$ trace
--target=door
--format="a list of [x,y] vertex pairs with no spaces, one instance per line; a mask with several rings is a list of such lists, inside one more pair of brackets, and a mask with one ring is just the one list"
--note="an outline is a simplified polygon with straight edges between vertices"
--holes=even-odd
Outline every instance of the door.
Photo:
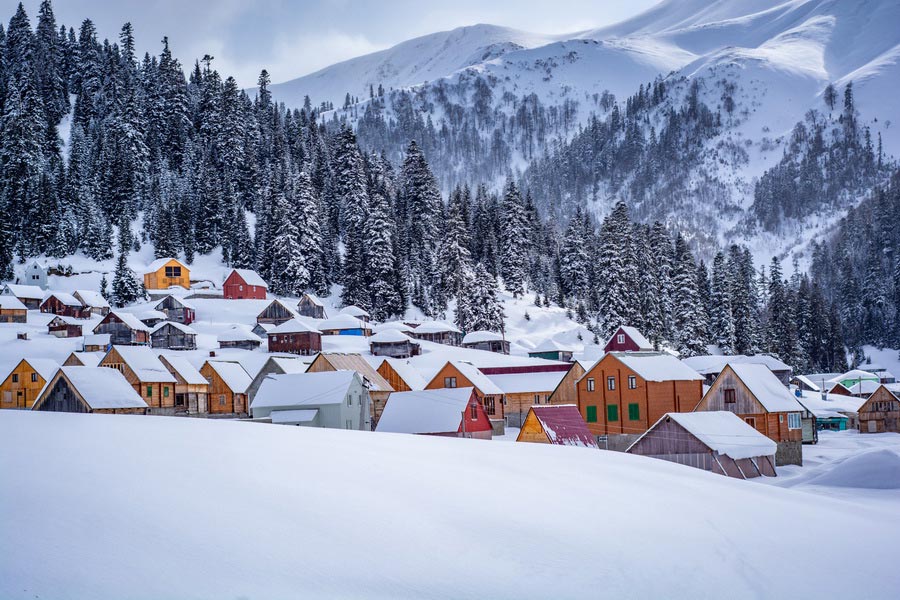
[[877,433],[877,421],[871,419],[867,421],[868,433]]

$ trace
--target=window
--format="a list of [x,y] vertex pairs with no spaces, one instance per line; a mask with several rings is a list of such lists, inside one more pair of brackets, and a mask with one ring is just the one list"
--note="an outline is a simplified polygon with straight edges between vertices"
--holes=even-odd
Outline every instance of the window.
[[348,406],[352,406],[352,395],[348,394],[347,399],[347,404]]
[[617,343],[622,344],[625,342],[625,335],[621,333],[617,335]]
[[615,377],[609,376],[611,377],[607,377],[607,384],[608,390],[612,391],[616,389]]
[[640,408],[638,403],[630,403],[628,406],[628,416],[629,420],[634,421],[640,420]]
[[456,388],[457,386],[457,381],[456,377],[445,377],[444,380],[444,387],[447,388]]
[[597,423],[597,406],[586,406],[586,422],[591,423]]
[[169,397],[169,389],[168,387],[164,387],[163,390],[163,396],[165,397]]
[[219,397],[219,405],[221,406],[225,406],[225,396],[224,394],[220,394]]
[[592,393],[595,389],[595,382],[594,378],[588,378],[586,383],[587,391]]
[[779,414],[779,423],[783,423],[784,421],[784,416],[783,414]]
[[724,402],[727,404],[732,404],[736,402],[736,398],[735,389],[729,388],[724,390]]
[[535,394],[534,397],[534,404],[540,404],[540,396],[539,394]]
[[146,395],[147,397],[151,397],[152,395],[152,387],[153,386],[150,385],[146,386]]
[[473,402],[470,406],[470,418],[473,420],[477,420],[477,404]]
[[35,383],[38,381],[38,377],[37,373],[31,373],[31,382]]
[[165,277],[170,278],[181,278],[181,266],[165,266]]
[[788,416],[788,429],[801,429],[801,417],[799,413],[789,413]]
[[756,422],[754,417],[747,417],[744,419],[746,423],[755,429],[756,427]]
[[14,373],[13,375],[12,373],[12,383],[18,383],[19,379],[18,376],[19,375]]
[[618,421],[618,405],[607,405],[607,421],[614,422]]
[[628,389],[636,389],[637,385],[636,378],[637,377],[633,375],[629,375],[628,378]]

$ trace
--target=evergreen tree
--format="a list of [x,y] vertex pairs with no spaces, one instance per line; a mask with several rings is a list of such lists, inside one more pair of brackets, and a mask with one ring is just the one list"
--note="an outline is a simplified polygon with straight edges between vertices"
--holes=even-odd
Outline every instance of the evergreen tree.
[[697,317],[699,310],[699,300],[696,285],[696,266],[689,248],[684,238],[680,234],[676,237],[675,246],[675,255],[672,279],[674,295],[673,319],[677,338],[678,350],[682,356],[687,357],[706,353],[699,321]]
[[599,303],[599,310],[597,318],[600,337],[608,337],[617,328],[622,325],[636,324],[640,314],[637,296],[634,292],[637,282],[634,256],[631,235],[631,224],[628,218],[627,209],[624,203],[619,201],[611,214],[604,219],[600,232],[599,250],[596,262],[596,272],[597,282],[596,291]]
[[712,343],[717,345],[723,354],[734,354],[735,338],[734,326],[731,303],[731,295],[732,285],[729,272],[727,268],[725,256],[722,252],[718,252],[714,258],[711,281],[710,298],[710,339]]
[[507,290],[517,297],[523,294],[526,275],[527,245],[528,227],[520,193],[514,182],[510,178],[506,184],[503,198],[500,237],[500,274]]

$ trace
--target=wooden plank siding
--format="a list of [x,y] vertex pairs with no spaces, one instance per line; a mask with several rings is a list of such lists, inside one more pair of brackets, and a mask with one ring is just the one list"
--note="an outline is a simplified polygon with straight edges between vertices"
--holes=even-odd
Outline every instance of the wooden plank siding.
[[121,372],[127,381],[147,404],[150,409],[163,409],[175,407],[175,385],[171,382],[141,380],[138,376],[127,364],[115,348],[112,348],[100,362],[98,366],[113,368]]
[[578,405],[577,382],[586,372],[583,366],[579,362],[574,362],[556,388],[550,396],[549,401],[550,405],[567,404]]
[[[166,289],[173,286],[179,286],[190,290],[190,269],[175,259],[171,259],[154,272],[143,274],[144,282],[146,289]],[[166,276],[166,268],[174,269],[172,272],[173,276]]]
[[22,359],[0,385],[0,409],[30,409],[47,382],[39,373],[28,364],[27,360]]
[[549,444],[550,441],[539,420],[533,411],[528,413],[526,417],[516,441],[521,442],[542,443]]
[[397,392],[403,392],[414,391],[387,361],[383,361],[378,367],[377,371],[383,378],[387,380],[393,389]]
[[880,433],[889,432],[900,433],[900,402],[885,386],[880,386],[866,401],[858,410],[859,429],[860,433]]
[[207,361],[199,371],[209,381],[208,408],[209,414],[213,415],[248,414],[247,397],[245,393],[234,393],[231,389]]
[[487,395],[468,379],[454,366],[450,363],[446,363],[432,379],[426,387],[426,389],[439,389],[446,388],[445,379],[450,378],[455,378],[456,383],[455,387],[475,387],[475,392],[482,404],[488,417],[493,420],[503,420],[505,415],[504,408],[504,395]]

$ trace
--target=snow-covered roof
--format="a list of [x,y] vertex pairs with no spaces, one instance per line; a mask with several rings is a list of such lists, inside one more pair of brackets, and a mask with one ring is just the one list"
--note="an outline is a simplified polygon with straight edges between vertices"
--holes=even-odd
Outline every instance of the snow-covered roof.
[[41,261],[34,259],[36,260],[32,260],[27,267],[31,268],[36,266],[42,269],[46,269],[47,268],[45,263]]
[[207,362],[233,393],[246,393],[253,380],[240,363],[235,361],[215,360],[208,360]]
[[840,383],[849,389],[849,386],[861,380],[879,381],[880,380],[879,376],[871,372],[859,369],[852,369],[829,380],[828,383]]
[[571,404],[557,405],[531,406],[530,410],[539,421],[551,444],[580,447],[598,448],[595,438],[588,428],[578,409],[577,405]]
[[620,329],[625,334],[638,346],[640,350],[654,350],[653,345],[633,326],[622,325],[613,333],[607,341],[606,345],[613,341],[613,339]]
[[132,330],[143,331],[150,331],[148,327],[137,317],[131,313],[123,312],[113,311],[108,314],[110,315],[114,315]]
[[248,285],[262,287],[268,290],[268,285],[265,281],[256,271],[248,269],[232,269],[232,272],[237,273],[244,282]]
[[347,370],[357,372],[369,382],[369,389],[373,391],[384,391],[393,392],[394,390],[388,381],[380,374],[375,369],[370,363],[359,354],[351,353],[320,353],[316,359],[326,360],[335,370]]
[[48,292],[44,299],[44,303],[53,296],[61,303],[67,306],[82,307],[83,305],[80,301],[71,294],[64,292],[55,291],[53,292]]
[[159,323],[152,329],[151,333],[155,333],[166,326],[171,326],[187,334],[195,335],[198,333],[194,329],[187,325],[178,322],[170,321],[164,321]]
[[868,380],[863,380],[859,381],[848,387],[851,393],[855,395],[870,395],[876,391],[882,384],[878,381]]
[[293,318],[267,331],[268,334],[304,333],[320,333],[320,331],[297,318]]
[[799,412],[804,410],[788,389],[773,373],[765,364],[740,363],[728,365],[768,412]]
[[24,361],[47,382],[53,377],[60,367],[60,364],[51,359],[45,358],[35,358],[27,357],[22,359]]
[[367,329],[370,329],[370,325],[351,315],[347,314],[339,314],[334,317],[321,320],[318,324],[320,331],[331,330]]
[[275,410],[271,412],[270,416],[272,424],[291,424],[312,422],[318,414],[319,409],[316,408],[312,409],[299,409]]
[[324,303],[315,295],[308,292],[303,295],[310,301],[310,303],[316,306],[324,307]]
[[31,300],[43,300],[45,296],[45,292],[41,287],[33,285],[17,284],[11,284],[5,284],[5,289],[9,291],[10,294],[18,298],[23,298]]
[[241,324],[236,324],[226,331],[221,333],[217,337],[217,342],[254,341],[262,343],[261,338],[251,331],[251,329]]
[[355,305],[349,305],[340,310],[340,314],[347,314],[357,318],[364,317],[370,317],[369,313],[360,307]]
[[298,317],[302,316],[297,312],[297,310],[287,305],[284,301],[276,298],[269,303],[259,314],[259,316],[264,315],[272,305],[280,305],[286,311],[294,317]]
[[498,386],[487,376],[471,363],[466,361],[455,360],[450,362],[460,373],[485,395],[501,395],[505,392]]
[[251,408],[255,410],[266,408],[278,409],[335,404],[339,404],[343,402],[354,379],[359,376],[353,371],[340,370],[323,372],[276,374],[268,375],[262,382],[251,404]]
[[142,346],[114,345],[111,351],[116,351],[125,363],[135,374],[141,382],[175,383],[175,378],[160,361],[158,355],[148,347]]
[[148,274],[157,272],[158,270],[162,268],[171,261],[176,261],[184,270],[189,268],[177,259],[169,257],[170,258],[160,258],[150,263],[146,268],[142,274]]
[[55,315],[48,324],[49,325],[63,323],[67,325],[72,325],[83,326],[86,320],[62,315]]
[[298,357],[273,356],[268,359],[279,366],[278,367],[286,374],[295,373],[302,373],[306,371],[311,361],[309,360],[304,360]]
[[462,340],[462,344],[469,344],[493,341],[502,341],[503,337],[499,333],[483,330],[471,332],[465,335]]
[[804,375],[793,375],[794,379],[796,379],[800,381],[812,390],[817,392],[821,391],[821,387],[806,376]]
[[410,342],[418,344],[418,343],[399,330],[395,329],[386,329],[374,334],[374,335],[369,338],[369,343],[399,343]]
[[82,366],[94,367],[98,366],[101,360],[105,357],[106,353],[104,352],[87,352],[77,351],[79,352],[74,352],[69,356],[75,356],[82,364]]
[[166,313],[159,310],[153,309],[148,309],[136,314],[137,318],[142,321],[149,320],[165,320],[167,317]]
[[487,375],[485,376],[506,394],[553,392],[567,373],[567,371],[555,371],[553,372],[542,372],[509,374]]
[[473,391],[471,387],[464,388],[450,388],[391,393],[376,427],[376,432],[419,434],[458,432],[464,412]]
[[690,357],[683,359],[683,362],[696,371],[704,375],[720,373],[726,364],[761,364],[766,366],[772,371],[790,371],[791,367],[778,359],[769,355],[761,354],[754,355],[703,355]]
[[573,352],[574,349],[558,342],[549,337],[528,352],[532,353],[555,352]]
[[109,344],[111,340],[111,334],[88,334],[84,336],[83,344],[93,346],[95,345],[100,346],[105,346]]
[[703,376],[672,355],[666,353],[646,352],[615,352],[610,353],[646,381],[664,381],[703,380]]
[[407,333],[411,333],[415,331],[412,327],[400,321],[389,321],[371,327],[374,332],[379,332],[387,330],[395,330]]
[[[772,440],[758,431],[732,412],[724,411],[704,411],[687,413],[667,413],[657,423],[669,418],[673,420],[712,450],[736,460],[762,456],[774,456],[778,445]],[[644,436],[653,431],[652,427]],[[755,365],[764,369],[764,365]]]
[[166,354],[162,355],[167,362],[188,385],[204,385],[208,383],[196,367],[185,357],[174,355]]
[[118,370],[104,367],[70,366],[60,368],[72,386],[92,409],[141,408],[147,408],[146,403]]
[[183,308],[194,309],[194,305],[184,298],[172,294],[168,294],[161,299],[153,308],[159,309],[159,306],[165,302],[169,297],[176,303],[182,306]]
[[444,321],[425,321],[413,330],[415,334],[431,334],[448,332],[463,333],[458,328],[451,324]]
[[385,358],[384,362],[388,363],[393,369],[403,380],[411,390],[415,391],[424,389],[427,385],[428,381],[422,373],[408,360],[392,358]]
[[73,292],[82,299],[84,305],[93,308],[109,308],[110,306],[107,300],[102,295],[99,291],[79,289]]
[[0,295],[0,309],[7,310],[26,310],[27,308],[16,296],[10,295]]

